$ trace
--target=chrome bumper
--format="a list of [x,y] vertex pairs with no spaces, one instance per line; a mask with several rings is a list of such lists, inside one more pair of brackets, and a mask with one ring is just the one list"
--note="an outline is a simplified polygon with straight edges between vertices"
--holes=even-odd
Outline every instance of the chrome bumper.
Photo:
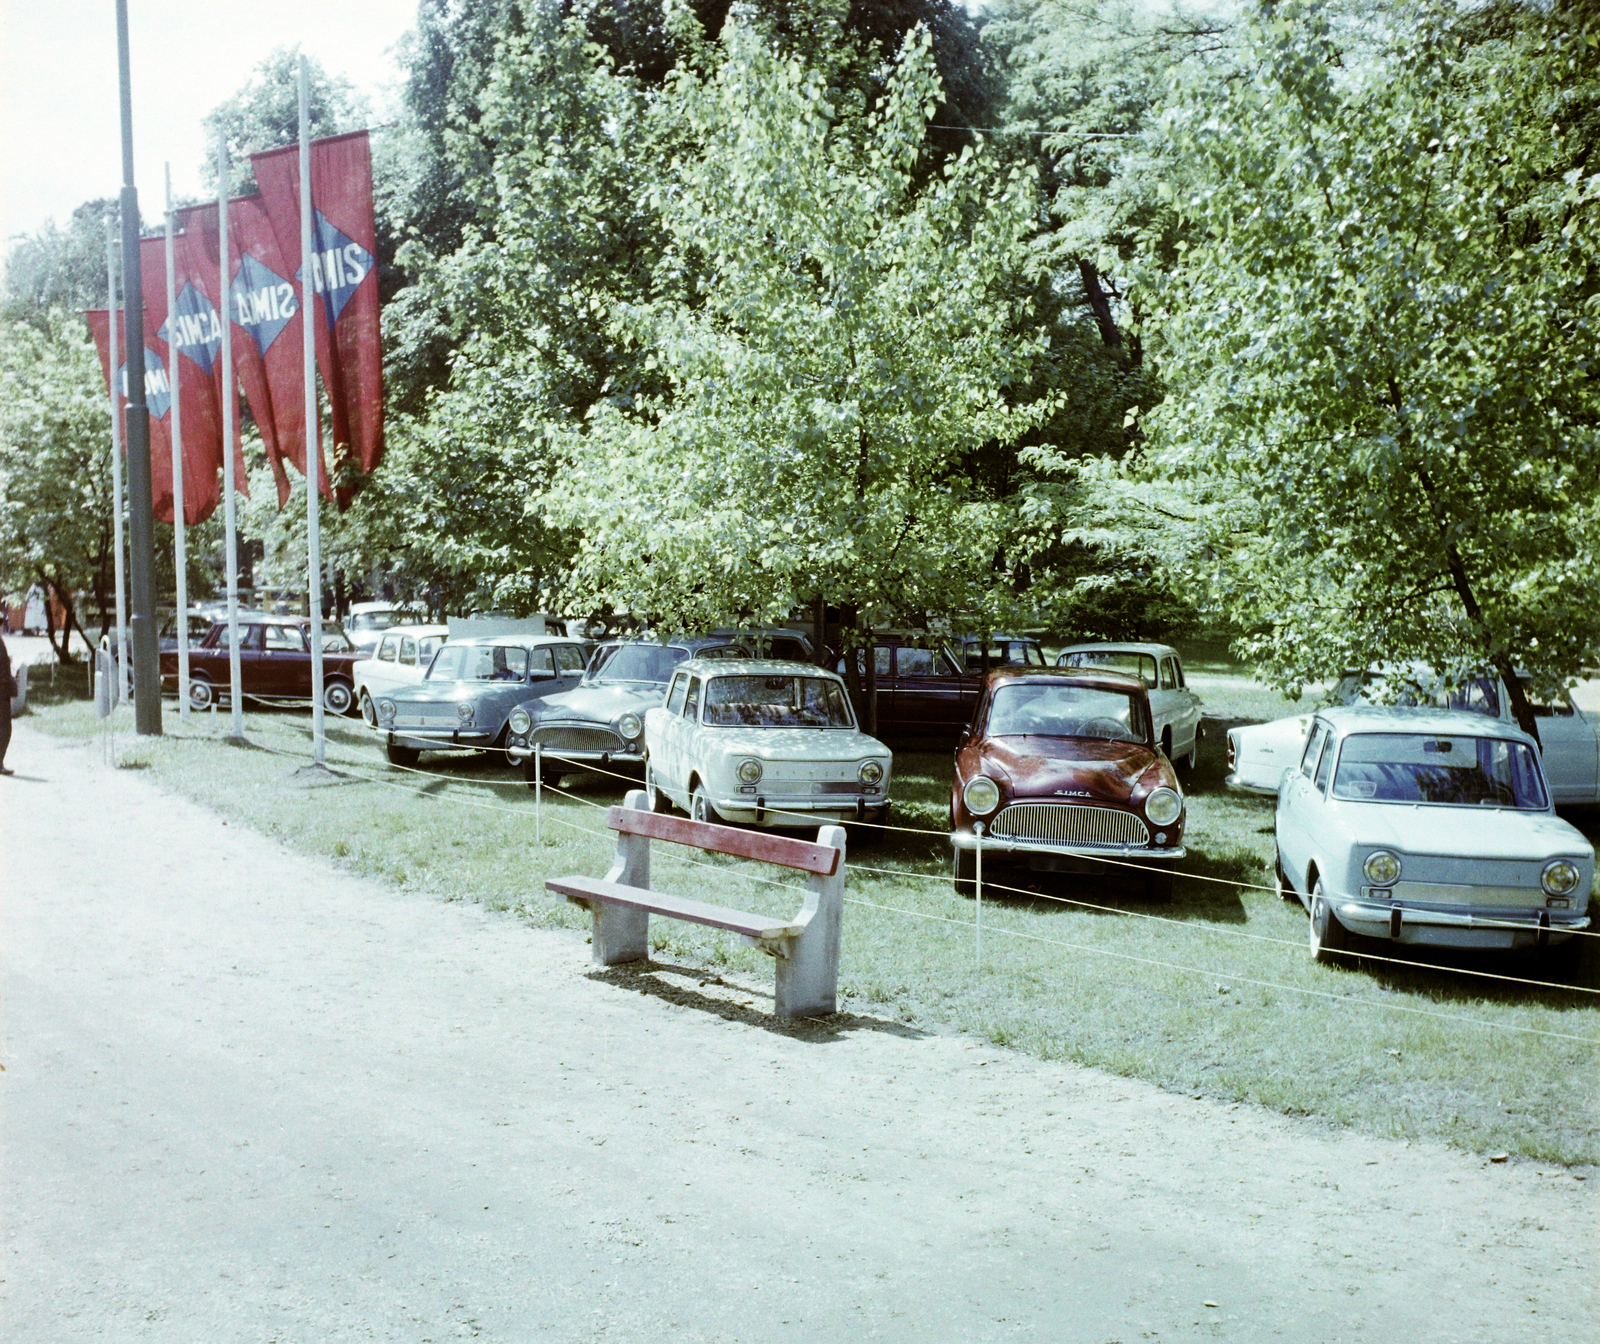
[[1356,899],[1335,899],[1330,905],[1338,920],[1353,932],[1374,937],[1391,937],[1397,934],[1395,916],[1399,914],[1398,933],[1417,926],[1445,929],[1471,929],[1515,933],[1563,935],[1588,928],[1591,921],[1587,915],[1573,915],[1567,912],[1471,912],[1401,904],[1379,903]]
[[448,731],[433,729],[398,729],[381,725],[369,730],[382,737],[388,746],[402,745],[426,750],[445,751],[451,750],[476,751],[491,749],[495,736],[457,729]]
[[1237,773],[1228,775],[1225,782],[1228,788],[1240,792],[1259,796],[1276,797],[1279,789],[1275,786],[1264,786],[1251,783],[1242,782],[1239,776]]
[[[1186,857],[1186,850],[1180,846],[1153,847],[1148,845],[1074,844],[1053,841],[985,836],[980,840],[984,853],[1018,852],[1093,858],[1163,860],[1177,860]],[[980,841],[973,832],[957,830],[950,833],[950,843],[957,850],[977,850]]]
[[[641,750],[631,751],[553,750],[540,752],[542,759],[563,763],[570,762],[596,763],[605,766],[615,763],[642,764],[645,760],[645,753]],[[536,755],[534,749],[526,746],[509,746],[505,749],[508,757],[519,762],[531,759]]]

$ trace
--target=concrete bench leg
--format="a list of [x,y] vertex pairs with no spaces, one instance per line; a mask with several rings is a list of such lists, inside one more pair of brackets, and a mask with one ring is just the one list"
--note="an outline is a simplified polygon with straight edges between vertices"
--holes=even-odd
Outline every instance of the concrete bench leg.
[[[649,911],[592,901],[592,960],[594,964],[607,966],[647,960],[649,952]],[[618,833],[614,862],[605,880],[648,890],[650,886],[650,842],[647,836]],[[640,811],[649,811],[644,790],[631,790],[625,795],[624,806]]]
[[797,921],[806,924],[803,932],[789,943],[788,955],[775,957],[776,973],[775,1012],[781,1018],[788,1019],[829,1015],[837,1010],[837,985],[841,938],[846,834],[842,826],[819,827],[817,843],[835,847],[840,851],[838,870],[830,877],[813,876],[808,883],[805,901]]

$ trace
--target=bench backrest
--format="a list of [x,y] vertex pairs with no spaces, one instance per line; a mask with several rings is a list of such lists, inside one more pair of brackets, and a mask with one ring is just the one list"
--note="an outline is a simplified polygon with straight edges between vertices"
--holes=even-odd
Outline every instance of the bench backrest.
[[833,876],[837,871],[841,851],[834,847],[763,832],[754,832],[621,806],[612,806],[606,823],[610,828],[625,834],[633,834],[795,869],[825,877]]

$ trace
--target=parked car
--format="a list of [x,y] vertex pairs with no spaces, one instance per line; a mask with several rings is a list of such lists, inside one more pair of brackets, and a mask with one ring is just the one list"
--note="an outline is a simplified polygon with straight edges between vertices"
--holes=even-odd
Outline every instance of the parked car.
[[540,769],[545,783],[559,784],[562,777],[595,765],[607,770],[616,765],[642,766],[644,760],[643,717],[647,710],[663,702],[675,668],[690,658],[748,658],[748,649],[721,635],[663,641],[652,639],[634,639],[608,642],[595,650],[581,684],[544,697],[524,707],[528,715],[510,724],[507,756],[521,762],[530,787],[538,782]]
[[710,632],[713,637],[735,642],[750,650],[752,657],[810,663],[814,661],[814,648],[811,638],[801,631],[786,627],[745,627],[741,628],[726,628]]
[[[309,701],[312,688],[311,656],[305,618],[266,616],[253,612],[247,622],[241,614],[239,633],[241,691],[246,698],[266,703],[303,703]],[[231,683],[229,625],[226,619],[213,624],[203,640],[189,651],[189,701],[192,708],[205,710],[228,694]],[[343,715],[355,707],[352,667],[358,655],[337,626],[324,626],[323,705],[328,712]],[[174,693],[178,692],[178,655],[175,647],[159,653],[163,688]]]
[[[1594,712],[1579,709],[1565,690],[1544,690],[1524,679],[1523,688],[1539,726],[1542,765],[1557,805],[1600,802],[1600,721]],[[1379,703],[1465,711],[1485,717],[1505,727],[1515,727],[1506,690],[1498,677],[1480,676],[1453,687],[1445,686],[1431,670],[1417,666],[1345,672],[1328,697],[1331,705],[1346,706]],[[1315,711],[1262,724],[1243,725],[1228,731],[1228,785],[1238,791],[1276,796],[1284,771],[1300,761]]]
[[1142,642],[1072,644],[1058,652],[1057,665],[1071,667],[1089,667],[1119,670],[1139,677],[1147,689],[1157,739],[1168,758],[1185,770],[1192,770],[1197,761],[1202,734],[1202,700],[1188,687],[1179,654],[1170,645]]
[[1010,667],[990,671],[970,729],[957,750],[950,808],[956,891],[970,896],[975,886],[979,823],[985,874],[1008,867],[1040,872],[1115,874],[1126,871],[1092,860],[1105,857],[1138,864],[1145,873],[1145,895],[1155,901],[1171,899],[1175,862],[1184,856],[1185,801],[1172,762],[1159,748],[1143,678],[1110,669]]
[[[878,733],[885,738],[929,737],[953,740],[970,721],[984,681],[981,671],[966,669],[964,658],[944,638],[912,632],[880,632],[875,635],[874,652],[877,690],[876,723]],[[857,651],[857,679],[865,683],[865,653]],[[839,658],[834,669],[843,674],[845,660]]]
[[386,630],[403,625],[413,625],[421,622],[425,614],[406,605],[382,601],[371,601],[351,604],[343,624],[352,642],[366,655],[375,649],[382,635]]
[[1049,664],[1040,641],[1030,637],[1002,634],[994,634],[985,641],[978,635],[963,635],[955,641],[957,650],[961,653],[965,670],[969,672],[985,672],[991,668],[1003,666],[1045,666]]
[[386,693],[423,680],[435,654],[448,638],[448,625],[413,625],[392,628],[382,634],[375,649],[352,666],[358,706],[363,720],[369,728],[377,726],[376,700]]
[[395,688],[375,700],[377,728],[391,764],[414,766],[423,750],[449,752],[503,750],[511,744],[515,725],[507,726],[519,709],[525,717],[543,698],[578,685],[584,670],[583,642],[562,636],[503,635],[455,638],[437,650],[423,680]]
[[1310,914],[1310,948],[1317,960],[1333,960],[1350,947],[1351,934],[1397,942],[1480,948],[1509,948],[1562,942],[1589,925],[1587,906],[1594,875],[1594,849],[1577,829],[1557,816],[1535,742],[1518,729],[1484,715],[1463,711],[1361,706],[1315,713],[1298,767],[1285,772],[1277,795],[1277,872],[1280,894],[1297,898]]
[[892,754],[883,743],[859,730],[844,682],[837,674],[798,661],[693,658],[677,665],[665,703],[645,711],[646,791],[652,810],[663,813],[678,805],[695,820],[786,827],[855,820],[883,821],[888,814]]

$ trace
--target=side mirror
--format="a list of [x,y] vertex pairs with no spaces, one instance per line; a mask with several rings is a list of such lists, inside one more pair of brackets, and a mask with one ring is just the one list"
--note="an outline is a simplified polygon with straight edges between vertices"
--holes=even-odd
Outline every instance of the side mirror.
[[970,741],[972,735],[970,726],[963,726],[960,730],[958,736],[958,748],[963,747]]

